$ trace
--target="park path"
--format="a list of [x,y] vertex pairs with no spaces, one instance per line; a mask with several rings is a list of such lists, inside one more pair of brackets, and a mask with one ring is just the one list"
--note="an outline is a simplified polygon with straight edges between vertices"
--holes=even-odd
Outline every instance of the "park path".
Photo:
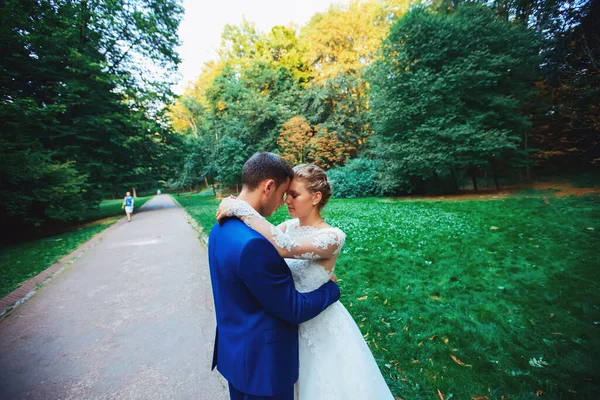
[[167,194],[156,197],[134,215],[131,223],[122,223],[107,233],[100,243],[89,250],[68,269],[40,289],[38,293],[0,322],[0,399],[203,399],[218,400],[228,398],[224,379],[210,369],[215,324],[206,248],[198,241],[196,233],[187,222],[185,213]]

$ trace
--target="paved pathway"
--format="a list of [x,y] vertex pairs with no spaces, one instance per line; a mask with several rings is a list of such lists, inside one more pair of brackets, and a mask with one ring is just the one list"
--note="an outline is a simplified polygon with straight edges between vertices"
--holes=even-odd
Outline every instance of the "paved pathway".
[[185,213],[166,195],[160,195],[135,214],[131,223],[124,223],[107,233],[100,243],[88,251],[68,269],[40,289],[38,293],[0,322],[0,399],[227,399],[226,382],[215,372],[210,371],[214,325],[214,317],[206,251],[187,222]]

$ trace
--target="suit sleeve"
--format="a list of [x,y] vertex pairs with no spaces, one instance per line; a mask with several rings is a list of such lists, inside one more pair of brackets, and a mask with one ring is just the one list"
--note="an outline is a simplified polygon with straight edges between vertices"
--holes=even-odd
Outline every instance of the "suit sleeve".
[[339,299],[340,293],[339,289],[334,282],[330,281],[311,293],[300,293],[295,289],[292,277],[288,269],[282,264],[281,259],[271,244],[263,238],[254,238],[247,243],[241,254],[239,275],[251,293],[263,306],[268,313],[290,323],[298,325],[313,318]]

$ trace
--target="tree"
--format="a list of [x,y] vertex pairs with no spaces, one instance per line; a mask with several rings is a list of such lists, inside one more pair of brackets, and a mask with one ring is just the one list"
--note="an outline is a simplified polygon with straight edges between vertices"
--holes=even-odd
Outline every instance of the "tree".
[[600,17],[600,2],[596,0],[574,5],[565,9],[563,22],[559,27],[553,26],[552,34],[545,38],[544,45],[543,81],[538,82],[542,107],[537,107],[535,130],[533,144],[541,150],[533,157],[548,170],[565,170],[578,171],[585,170],[600,163],[600,97],[597,92],[600,85],[600,29],[597,22]]
[[304,117],[294,117],[283,124],[278,141],[279,150],[285,160],[292,165],[302,164],[307,162],[311,139],[314,134],[313,130]]
[[536,37],[522,26],[511,24],[498,18],[489,9],[479,5],[461,5],[452,14],[434,14],[423,8],[415,8],[393,26],[382,48],[382,58],[374,63],[370,76],[372,116],[376,137],[374,151],[382,167],[381,183],[386,191],[414,190],[422,186],[424,180],[439,180],[439,173],[448,172],[448,176],[456,177],[456,170],[465,171],[471,176],[476,190],[477,173],[486,168],[496,177],[499,168],[517,156],[519,145],[530,126],[530,117],[524,111],[524,105],[532,94],[536,77]]
[[[122,191],[125,185],[144,182],[154,184],[165,176],[159,160],[174,144],[168,138],[170,129],[162,111],[171,98],[169,77],[179,61],[174,49],[178,42],[176,30],[183,10],[176,0],[80,1],[22,1],[8,0],[0,4],[0,40],[3,54],[0,92],[3,100],[0,110],[2,135],[0,154],[5,164],[3,170],[13,174],[3,179],[2,191],[23,200],[21,217],[25,220],[68,219],[76,215],[71,210],[96,203],[102,198]],[[16,216],[4,196],[0,207],[3,217]],[[26,165],[30,161],[40,163],[34,167]],[[65,202],[64,193],[69,193],[71,200]],[[151,70],[142,66],[153,64]]]
[[332,5],[326,12],[315,14],[306,26],[301,30],[300,43],[308,49],[305,55],[305,62],[313,67],[315,81],[322,83],[341,74],[353,74],[362,70],[374,60],[382,40],[388,33],[392,22],[408,10],[410,2],[405,0],[369,1],[361,1],[355,0],[346,5]]
[[330,179],[335,198],[350,198],[376,196],[380,196],[383,192],[378,184],[378,167],[376,161],[364,158],[356,158],[351,160],[342,167],[331,168],[328,172],[328,178]]

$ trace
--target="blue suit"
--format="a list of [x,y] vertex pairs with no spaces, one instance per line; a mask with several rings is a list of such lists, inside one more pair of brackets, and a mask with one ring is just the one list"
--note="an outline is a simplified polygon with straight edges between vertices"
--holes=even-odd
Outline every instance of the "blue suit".
[[[238,219],[228,219],[221,225],[215,224],[209,237],[208,252],[217,324],[213,363],[234,389],[245,396],[235,398],[278,397],[293,393],[293,386],[298,378],[298,325],[316,316],[330,305],[339,299],[340,293],[336,284],[330,281],[312,293],[300,293],[295,290],[291,273],[287,265],[269,241]],[[235,394],[230,390],[233,399]]]

